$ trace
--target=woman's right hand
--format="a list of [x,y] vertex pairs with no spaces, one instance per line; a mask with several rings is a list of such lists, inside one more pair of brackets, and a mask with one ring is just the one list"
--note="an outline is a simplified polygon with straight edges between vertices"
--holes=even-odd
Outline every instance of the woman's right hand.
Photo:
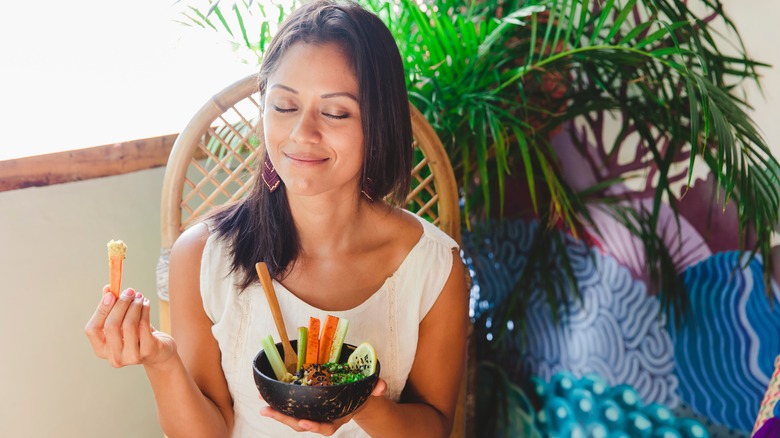
[[129,288],[122,292],[118,300],[110,291],[108,285],[103,288],[103,296],[95,312],[86,325],[85,331],[93,350],[98,357],[105,359],[114,367],[121,367],[134,364],[142,364],[146,366],[152,366],[163,363],[176,353],[176,346],[172,337],[166,333],[156,330],[150,323],[150,301],[141,294]]

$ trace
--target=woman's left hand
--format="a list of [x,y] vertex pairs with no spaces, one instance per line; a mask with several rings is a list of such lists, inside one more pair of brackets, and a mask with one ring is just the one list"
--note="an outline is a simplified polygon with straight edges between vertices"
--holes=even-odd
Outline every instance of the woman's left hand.
[[[337,419],[329,423],[321,423],[309,420],[299,419],[285,415],[268,406],[261,410],[261,415],[272,418],[288,426],[298,432],[311,432],[320,434],[326,436],[331,436],[344,424],[350,421],[356,413],[365,408],[366,402],[360,408],[348,415]],[[383,395],[386,389],[386,382],[380,377],[370,396],[378,397]]]

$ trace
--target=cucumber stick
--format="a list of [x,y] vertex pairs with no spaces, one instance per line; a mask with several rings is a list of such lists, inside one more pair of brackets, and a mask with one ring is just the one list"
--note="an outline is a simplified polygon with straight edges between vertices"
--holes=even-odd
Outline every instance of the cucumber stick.
[[346,335],[348,328],[348,320],[344,318],[339,318],[337,326],[333,339],[327,361],[333,363],[338,363],[340,358],[342,347],[345,340]]
[[297,351],[297,355],[298,359],[297,364],[296,371],[300,370],[303,366],[305,361],[308,337],[308,327],[299,327],[298,330]]
[[281,380],[287,375],[287,371],[273,340],[272,335],[269,334],[261,339],[261,345],[263,348],[277,380]]

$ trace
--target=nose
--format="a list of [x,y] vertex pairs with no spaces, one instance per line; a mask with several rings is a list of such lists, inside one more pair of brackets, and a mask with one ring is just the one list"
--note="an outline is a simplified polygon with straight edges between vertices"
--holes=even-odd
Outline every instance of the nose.
[[321,138],[321,134],[316,116],[309,111],[301,111],[300,116],[297,120],[290,134],[290,139],[299,144],[314,143],[318,143]]

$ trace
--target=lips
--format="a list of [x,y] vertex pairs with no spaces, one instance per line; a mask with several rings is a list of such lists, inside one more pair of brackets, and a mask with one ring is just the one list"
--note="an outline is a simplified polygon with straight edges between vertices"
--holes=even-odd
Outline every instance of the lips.
[[284,156],[294,162],[304,164],[317,164],[322,163],[330,159],[327,157],[322,157],[305,154],[288,153],[284,153]]

